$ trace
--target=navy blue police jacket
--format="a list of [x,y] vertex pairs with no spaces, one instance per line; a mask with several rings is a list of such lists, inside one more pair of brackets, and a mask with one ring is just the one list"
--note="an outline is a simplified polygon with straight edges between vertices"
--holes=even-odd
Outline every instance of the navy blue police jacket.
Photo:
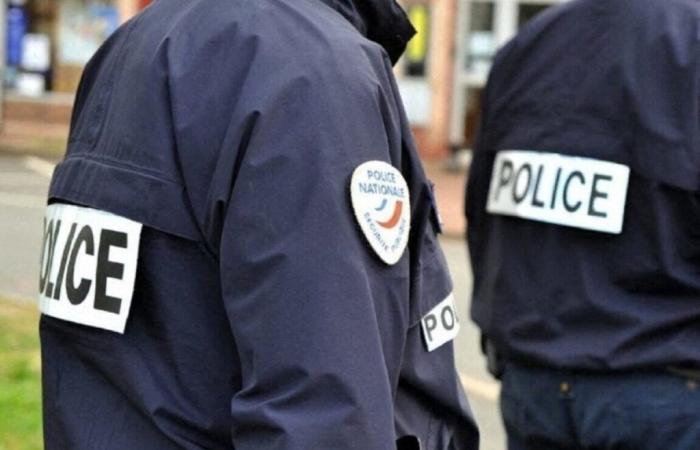
[[483,120],[467,187],[468,234],[475,281],[471,315],[504,358],[548,367],[598,371],[660,369],[670,366],[700,368],[700,271],[700,196],[700,3],[692,0],[633,1],[577,0],[547,10],[531,22],[497,55],[483,98]]
[[[67,153],[54,174],[50,189],[41,274],[43,385],[45,441],[46,449],[87,450],[107,449],[372,450],[401,448],[477,449],[478,433],[454,368],[452,341],[433,349],[430,339],[456,326],[453,306],[435,311],[450,296],[452,285],[437,239],[438,226],[430,187],[417,156],[392,73],[392,65],[414,31],[394,1],[355,2],[342,0],[158,0],[118,30],[88,63],[76,99]],[[386,264],[368,243],[373,238],[354,217],[361,206],[351,199],[351,177],[357,167],[367,162],[393,170],[392,180],[403,179],[410,194],[406,247],[397,261]]]

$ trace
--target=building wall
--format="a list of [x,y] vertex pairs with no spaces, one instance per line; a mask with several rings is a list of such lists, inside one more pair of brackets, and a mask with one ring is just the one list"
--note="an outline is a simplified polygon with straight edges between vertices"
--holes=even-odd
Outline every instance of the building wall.
[[[450,152],[445,144],[448,139],[452,89],[454,34],[456,0],[404,0],[403,4],[418,32],[409,46],[405,55],[396,70],[400,91],[422,156],[428,158],[438,158],[446,156]],[[426,21],[424,14],[414,14],[417,9],[426,11],[429,16]]]
[[135,15],[142,7],[142,2],[139,0],[116,0],[116,4],[119,11],[120,20],[122,23]]
[[435,19],[438,26],[433,28],[437,31],[434,35],[432,66],[433,70],[430,76],[431,85],[433,89],[435,100],[432,108],[430,129],[424,153],[428,157],[446,157],[450,154],[449,141],[449,128],[452,105],[452,99],[454,88],[454,61],[456,22],[457,0],[442,0],[436,2],[436,15]]

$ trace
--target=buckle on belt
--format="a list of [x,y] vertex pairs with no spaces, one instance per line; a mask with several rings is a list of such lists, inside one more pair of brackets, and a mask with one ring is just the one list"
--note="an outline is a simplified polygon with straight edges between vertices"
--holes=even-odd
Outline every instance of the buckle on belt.
[[396,442],[397,450],[421,450],[422,448],[421,443],[419,438],[415,436],[406,436],[399,438]]

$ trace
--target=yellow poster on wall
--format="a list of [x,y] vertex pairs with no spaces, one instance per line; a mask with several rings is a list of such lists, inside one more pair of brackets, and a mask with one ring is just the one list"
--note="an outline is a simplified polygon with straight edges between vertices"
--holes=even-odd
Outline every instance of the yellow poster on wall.
[[429,14],[427,5],[417,5],[409,8],[408,13],[410,20],[417,32],[413,39],[408,44],[406,56],[410,63],[420,63],[425,61],[428,50],[429,28]]

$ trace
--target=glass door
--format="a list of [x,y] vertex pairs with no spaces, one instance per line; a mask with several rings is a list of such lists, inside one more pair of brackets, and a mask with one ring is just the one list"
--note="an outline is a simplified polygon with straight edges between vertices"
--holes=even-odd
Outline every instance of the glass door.
[[455,70],[455,81],[450,130],[451,145],[456,149],[472,147],[480,118],[481,104],[481,93],[486,81],[493,59],[499,48],[511,39],[526,23],[551,6],[567,0],[459,0],[457,35],[456,39],[457,51]]

